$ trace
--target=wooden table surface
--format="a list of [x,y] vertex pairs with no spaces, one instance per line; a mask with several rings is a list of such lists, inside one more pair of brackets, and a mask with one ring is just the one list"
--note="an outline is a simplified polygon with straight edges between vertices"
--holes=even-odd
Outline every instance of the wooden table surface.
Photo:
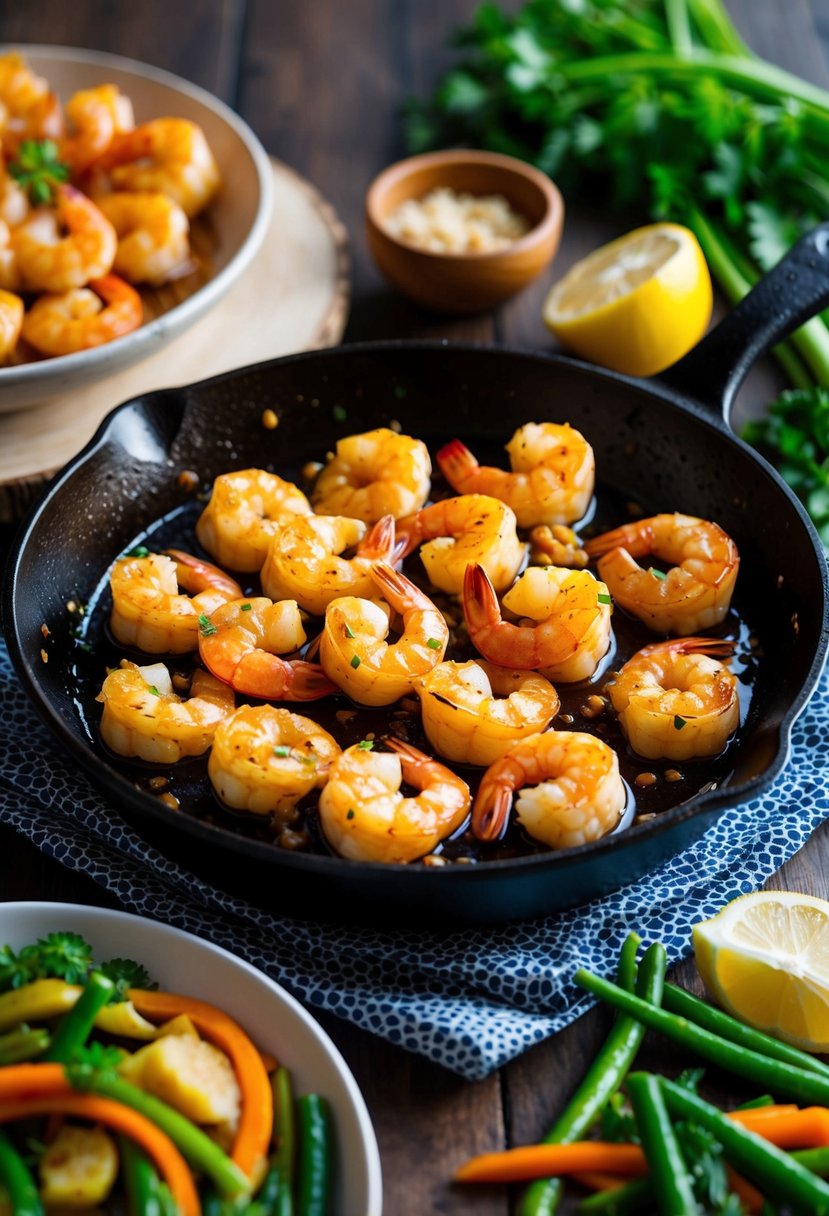
[[[153,63],[195,81],[237,108],[270,150],[312,180],[331,199],[352,235],[354,300],[346,340],[408,336],[465,338],[544,349],[552,346],[540,320],[540,305],[548,280],[537,284],[496,314],[454,323],[418,312],[388,291],[370,262],[362,234],[361,207],[366,184],[381,167],[403,154],[397,108],[408,94],[424,91],[450,59],[442,46],[451,28],[471,16],[473,0],[317,0],[304,4],[281,0],[140,0],[133,4],[103,0],[31,0],[0,6],[0,40],[94,47]],[[321,1019],[353,1069],[374,1119],[383,1159],[386,1216],[418,1216],[429,1212],[460,1216],[504,1216],[513,1210],[514,1196],[499,1187],[474,1193],[447,1185],[453,1167],[471,1153],[536,1140],[555,1116],[606,1029],[605,1014],[595,1010],[563,1033],[537,1047],[489,1079],[471,1084],[329,1016]],[[743,34],[758,53],[814,82],[828,86],[829,0],[726,0]],[[0,899],[45,898],[104,904],[115,902],[89,881],[69,873],[3,828],[0,832]],[[769,884],[829,897],[829,832],[823,827]],[[598,198],[594,214],[569,214],[557,272],[602,241],[632,225],[604,213]],[[767,369],[754,374],[738,406],[738,417],[769,393],[775,374]],[[678,970],[680,981],[694,983],[690,965]]]

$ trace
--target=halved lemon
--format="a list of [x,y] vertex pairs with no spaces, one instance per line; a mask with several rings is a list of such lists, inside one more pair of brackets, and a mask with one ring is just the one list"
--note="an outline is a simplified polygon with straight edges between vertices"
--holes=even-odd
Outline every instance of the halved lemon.
[[704,255],[692,231],[672,223],[658,223],[634,230],[582,259],[550,290],[543,309],[544,322],[566,349],[602,366],[636,376],[651,376],[675,362],[703,337],[713,309],[711,281]]
[[829,902],[811,896],[787,892],[767,891],[742,896],[729,903],[716,917],[693,926],[693,942],[698,969],[712,996],[726,1009],[741,1020],[807,1051],[829,1051]]

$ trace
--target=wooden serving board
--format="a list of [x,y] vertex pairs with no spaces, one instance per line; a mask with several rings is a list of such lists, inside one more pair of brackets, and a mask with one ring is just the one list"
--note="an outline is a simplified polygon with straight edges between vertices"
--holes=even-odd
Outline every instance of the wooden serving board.
[[347,320],[350,292],[347,234],[333,209],[311,184],[280,162],[273,160],[274,202],[272,221],[261,250],[243,276],[207,315],[150,358],[104,380],[66,394],[42,406],[0,415],[0,522],[8,523],[19,517],[45,482],[88,442],[106,413],[122,402],[147,391],[200,380],[231,369],[297,351],[333,345],[340,340]]

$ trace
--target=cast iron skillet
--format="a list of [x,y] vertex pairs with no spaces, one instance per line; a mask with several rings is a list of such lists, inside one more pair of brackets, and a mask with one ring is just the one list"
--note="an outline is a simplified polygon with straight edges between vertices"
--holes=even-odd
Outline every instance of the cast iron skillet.
[[[791,725],[818,681],[827,648],[827,575],[820,543],[801,506],[768,464],[732,434],[726,424],[734,394],[755,357],[829,302],[829,224],[805,238],[699,346],[659,380],[639,381],[559,357],[447,344],[391,343],[358,345],[288,357],[230,373],[198,384],[149,394],[116,408],[81,454],[57,477],[19,534],[6,582],[4,607],[13,662],[41,717],[118,807],[129,813],[146,833],[218,882],[299,914],[343,916],[382,905],[384,916],[427,915],[446,923],[498,921],[543,914],[585,901],[640,876],[700,835],[719,812],[765,788],[786,762]],[[82,724],[74,700],[65,602],[88,597],[112,556],[126,548],[149,521],[177,508],[188,496],[175,477],[183,469],[197,469],[204,484],[227,468],[263,465],[291,471],[333,446],[338,436],[387,423],[391,417],[434,447],[456,434],[471,444],[502,445],[521,421],[566,418],[586,434],[594,447],[600,480],[655,510],[682,511],[718,521],[735,539],[742,557],[740,580],[766,643],[765,660],[731,775],[723,784],[617,836],[570,851],[446,868],[364,865],[329,856],[288,852],[174,812],[135,786],[113,766]],[[277,430],[263,430],[260,414],[267,405],[280,415]],[[49,663],[40,661],[43,622],[52,630]]]

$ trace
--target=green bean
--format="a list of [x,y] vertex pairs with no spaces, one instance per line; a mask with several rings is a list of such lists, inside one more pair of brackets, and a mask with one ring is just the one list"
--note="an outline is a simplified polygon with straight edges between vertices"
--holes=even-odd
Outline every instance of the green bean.
[[[635,1057],[644,1035],[644,1030],[633,1018],[623,1015],[617,1019],[585,1076],[556,1122],[544,1139],[544,1143],[554,1144],[574,1142],[589,1129],[606,1101],[620,1086]],[[617,974],[620,985],[626,989],[635,990],[646,1000],[660,1003],[666,965],[664,949],[657,943],[645,955],[637,978],[635,958],[641,940],[636,933],[630,933],[622,946]],[[552,1216],[560,1201],[563,1188],[560,1178],[534,1181],[526,1190],[519,1205],[519,1216]]]
[[596,1193],[582,1200],[577,1207],[578,1216],[631,1216],[645,1208],[653,1206],[653,1190],[649,1178],[637,1178],[617,1188]]
[[29,1169],[5,1133],[0,1130],[0,1180],[7,1190],[12,1216],[43,1216],[43,1209],[37,1186]]
[[732,1073],[769,1088],[778,1096],[829,1106],[829,1079],[814,1072],[775,1060],[722,1038],[703,1028],[647,1002],[582,968],[574,976],[575,981],[589,992],[640,1021],[644,1026],[657,1031],[703,1058]]
[[274,1135],[276,1146],[274,1157],[280,1176],[280,1187],[275,1210],[276,1216],[294,1216],[293,1191],[295,1170],[296,1138],[293,1091],[290,1072],[285,1067],[278,1067],[272,1079],[275,1118]]
[[664,1008],[730,1041],[770,1057],[819,1074],[829,1079],[829,1065],[800,1050],[742,1023],[724,1012],[713,1007],[683,989],[671,984],[666,984],[662,1004]]
[[296,1197],[297,1216],[329,1216],[331,1193],[332,1151],[330,1114],[326,1100],[315,1093],[299,1097],[296,1102],[298,1138],[298,1163]]
[[699,1210],[693,1191],[690,1177],[665,1105],[659,1079],[650,1073],[632,1073],[627,1078],[626,1085],[643,1150],[648,1163],[650,1180],[661,1216],[694,1216]]
[[171,1209],[172,1201],[167,1187],[162,1182],[154,1166],[146,1155],[129,1137],[119,1136],[119,1149],[122,1172],[130,1216],[167,1216]]
[[174,1143],[188,1162],[209,1177],[223,1195],[250,1194],[251,1182],[241,1169],[199,1128],[176,1110],[159,1099],[111,1073],[96,1072],[84,1079],[83,1088],[121,1103],[139,1112],[156,1124]]
[[103,1006],[108,1003],[115,990],[115,986],[111,980],[101,972],[94,971],[89,974],[83,990],[75,1004],[61,1019],[44,1059],[52,1062],[69,1063],[77,1049],[84,1046],[90,1034],[97,1014]]
[[790,1155],[742,1126],[702,1099],[672,1082],[663,1079],[661,1083],[668,1110],[675,1116],[692,1121],[707,1129],[719,1142],[726,1160],[760,1189],[765,1196],[792,1205],[811,1216],[829,1216],[829,1185],[807,1169]]
[[49,1046],[51,1039],[49,1032],[43,1028],[31,1028],[24,1023],[13,1030],[0,1036],[0,1066],[4,1066],[31,1060],[42,1054]]

